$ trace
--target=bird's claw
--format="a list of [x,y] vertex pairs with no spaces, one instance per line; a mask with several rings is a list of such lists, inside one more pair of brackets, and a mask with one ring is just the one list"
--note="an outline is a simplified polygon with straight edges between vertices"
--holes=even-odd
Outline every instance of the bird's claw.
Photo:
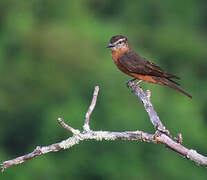
[[135,85],[135,86],[139,86],[139,85],[142,81],[143,80],[139,80]]
[[135,78],[133,79],[131,79],[126,82],[126,85],[129,89],[129,85],[130,83],[135,81],[137,79]]

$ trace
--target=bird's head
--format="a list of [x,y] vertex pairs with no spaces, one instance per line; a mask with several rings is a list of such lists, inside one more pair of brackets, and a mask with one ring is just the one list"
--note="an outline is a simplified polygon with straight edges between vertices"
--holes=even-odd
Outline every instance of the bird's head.
[[110,40],[110,42],[107,46],[108,49],[109,47],[112,51],[127,50],[129,49],[129,46],[128,41],[126,37],[122,35],[115,35],[117,36],[113,36]]

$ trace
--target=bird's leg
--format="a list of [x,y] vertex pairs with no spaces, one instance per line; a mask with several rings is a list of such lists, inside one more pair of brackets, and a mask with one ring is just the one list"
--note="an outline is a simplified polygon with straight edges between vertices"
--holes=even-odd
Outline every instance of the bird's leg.
[[126,85],[129,89],[129,83],[135,81],[136,79],[137,78],[132,78],[134,79],[131,79],[126,82]]
[[142,81],[143,80],[139,80],[136,84],[137,87]]

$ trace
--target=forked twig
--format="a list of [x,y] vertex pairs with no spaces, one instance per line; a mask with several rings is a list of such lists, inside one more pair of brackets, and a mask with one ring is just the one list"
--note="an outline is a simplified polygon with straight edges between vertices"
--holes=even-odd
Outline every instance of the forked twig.
[[95,107],[99,90],[99,88],[97,85],[95,88],[91,104],[85,116],[85,121],[83,126],[83,130],[82,132],[78,130],[73,128],[65,123],[62,118],[58,118],[58,121],[61,126],[67,130],[72,132],[73,136],[67,139],[57,143],[46,146],[37,146],[34,151],[30,153],[16,158],[11,160],[5,161],[1,164],[1,168],[2,172],[7,168],[16,165],[20,164],[28,160],[33,158],[50,152],[55,152],[64,149],[68,149],[82,141],[89,140],[94,140],[98,141],[105,140],[131,140],[149,142],[157,143],[161,143],[184,157],[193,161],[197,164],[202,166],[207,167],[207,157],[204,156],[198,153],[193,149],[189,149],[178,143],[183,140],[181,134],[176,141],[172,139],[169,135],[169,131],[165,128],[157,114],[154,109],[150,101],[150,91],[145,92],[133,82],[129,82],[128,86],[136,96],[138,96],[143,103],[146,110],[150,118],[150,120],[156,130],[155,134],[151,134],[141,131],[112,132],[108,131],[94,131],[90,130],[89,121],[92,113]]

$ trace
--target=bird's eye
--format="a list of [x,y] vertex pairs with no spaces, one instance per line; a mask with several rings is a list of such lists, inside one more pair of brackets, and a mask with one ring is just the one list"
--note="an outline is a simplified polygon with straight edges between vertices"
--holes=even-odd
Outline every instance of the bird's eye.
[[118,43],[121,44],[123,42],[121,41]]

